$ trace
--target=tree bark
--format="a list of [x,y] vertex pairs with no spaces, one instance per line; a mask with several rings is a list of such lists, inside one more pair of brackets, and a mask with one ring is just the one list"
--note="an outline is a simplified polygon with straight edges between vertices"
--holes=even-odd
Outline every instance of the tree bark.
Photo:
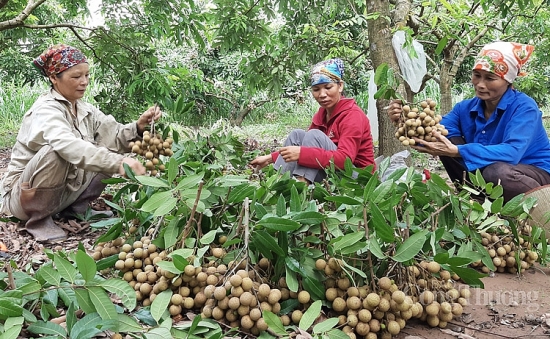
[[[396,74],[400,73],[397,59],[393,50],[392,43],[391,27],[387,19],[390,15],[390,3],[386,0],[366,0],[368,14],[378,13],[377,18],[368,21],[368,33],[370,56],[372,64],[375,69],[383,63],[387,63],[390,68],[394,69]],[[382,99],[378,99],[376,104],[378,113],[379,135],[379,146],[378,155],[383,155],[387,157],[398,152],[404,148],[395,137],[395,126],[390,120],[385,107],[389,105],[389,100]],[[403,79],[396,91],[404,97],[407,97]]]
[[37,0],[35,1],[29,1],[26,7],[18,16],[14,18],[0,23],[0,31],[22,26],[24,22],[31,14],[36,8],[47,0]]

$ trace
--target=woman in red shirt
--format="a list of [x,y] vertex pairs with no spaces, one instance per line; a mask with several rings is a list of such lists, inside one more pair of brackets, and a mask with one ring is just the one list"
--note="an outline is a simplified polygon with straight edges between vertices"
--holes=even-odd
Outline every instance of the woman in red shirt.
[[344,97],[342,93],[344,88],[344,65],[341,59],[336,58],[320,62],[313,67],[311,73],[311,89],[313,96],[321,107],[313,117],[311,125],[307,131],[296,129],[291,132],[281,148],[276,152],[255,158],[250,164],[260,169],[273,162],[275,168],[285,172],[289,171],[297,180],[309,183],[322,181],[326,176],[324,169],[328,167],[332,160],[337,168],[343,168],[346,158],[350,158],[353,164],[360,169],[371,165],[375,166],[374,159],[374,150],[371,132],[370,123],[366,115],[353,99]]

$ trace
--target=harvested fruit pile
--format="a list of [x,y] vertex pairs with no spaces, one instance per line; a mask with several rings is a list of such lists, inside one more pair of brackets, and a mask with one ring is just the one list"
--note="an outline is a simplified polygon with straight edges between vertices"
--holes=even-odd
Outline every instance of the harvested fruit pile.
[[172,138],[167,138],[163,140],[161,135],[154,132],[144,131],[142,141],[138,140],[129,144],[132,149],[132,153],[145,157],[144,167],[145,166],[151,176],[155,176],[160,172],[165,171],[165,166],[162,162],[159,157],[161,155],[169,157],[173,154],[172,148],[173,140]]
[[437,140],[431,134],[433,130],[439,131],[444,136],[448,134],[448,132],[440,122],[442,117],[438,114],[435,111],[437,104],[434,100],[428,98],[417,105],[404,105],[402,108],[402,115],[399,121],[395,135],[395,137],[405,146],[414,145],[417,143],[413,138],[429,141],[433,141]]
[[[158,294],[168,290],[171,294],[169,311],[173,318],[181,318],[189,311],[257,336],[268,327],[262,312],[269,311],[278,315],[283,325],[298,325],[304,313],[313,301],[309,292],[305,290],[290,291],[284,276],[274,283],[269,273],[274,271],[269,260],[261,257],[255,265],[248,265],[246,259],[224,263],[225,249],[213,244],[202,266],[187,265],[182,273],[177,275],[161,267],[163,262],[171,260],[166,251],[160,251],[147,235],[129,245],[121,238],[97,245],[93,256],[96,260],[117,253],[119,258],[114,267],[135,290],[138,302],[143,306],[151,305]],[[433,327],[443,328],[456,316],[460,316],[470,294],[469,289],[456,281],[460,278],[444,270],[435,262],[421,262],[413,266],[405,267],[399,265],[394,271],[393,278],[383,277],[368,285],[355,286],[342,269],[341,258],[317,259],[316,269],[324,273],[325,297],[331,308],[326,311],[327,317],[338,317],[338,327],[351,338],[389,338],[399,333],[409,319],[414,318],[424,321]],[[290,299],[294,300],[293,309],[281,313],[283,303],[287,306]],[[220,239],[219,243],[223,243],[225,239]],[[195,258],[188,258],[191,263]]]
[[[498,232],[484,232],[480,233],[482,237],[482,244],[487,250],[498,273],[506,272],[514,274],[518,273],[518,269],[522,273],[536,262],[538,258],[538,253],[532,250],[532,244],[521,236],[519,239],[519,246],[513,240],[513,236],[508,229],[503,229]],[[491,269],[480,261],[476,261],[471,265],[485,273],[489,273]],[[528,239],[531,235],[531,226],[525,225],[522,230],[522,235]]]

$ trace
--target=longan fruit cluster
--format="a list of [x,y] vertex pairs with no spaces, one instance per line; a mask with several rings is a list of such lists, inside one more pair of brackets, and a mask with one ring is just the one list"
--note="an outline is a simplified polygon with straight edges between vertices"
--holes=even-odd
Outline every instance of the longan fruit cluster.
[[[520,274],[530,267],[538,260],[538,253],[532,250],[532,244],[527,241],[522,237],[519,238],[519,248],[513,240],[513,237],[508,229],[504,229],[499,232],[480,232],[482,244],[487,250],[492,259],[496,272],[503,273],[507,272],[514,274],[518,273],[518,263],[517,258],[519,257]],[[484,273],[489,273],[491,270],[480,261],[476,261],[470,265],[480,270]],[[531,232],[531,226],[525,225],[522,231],[523,235],[530,236]]]
[[460,279],[457,275],[445,270],[436,262],[428,262],[424,261],[416,265],[404,268],[401,277],[408,276],[409,284],[397,283],[385,276],[379,279],[375,290],[371,290],[371,285],[354,286],[342,270],[342,260],[332,257],[327,260],[322,258],[317,260],[315,264],[316,269],[323,272],[328,277],[325,281],[325,296],[339,320],[342,330],[351,338],[391,338],[402,330],[409,319],[414,318],[427,323],[431,326],[444,328],[452,318],[461,315],[470,293],[468,288],[457,288],[454,282]]
[[142,141],[138,140],[129,144],[132,148],[132,153],[143,156],[145,159],[145,168],[149,171],[151,176],[155,176],[160,172],[164,172],[166,168],[159,158],[159,155],[169,156],[173,155],[172,147],[173,139],[171,138],[162,139],[161,135],[148,131],[144,131]]
[[428,98],[427,100],[422,101],[416,106],[404,105],[402,108],[402,115],[399,121],[395,136],[404,146],[415,145],[415,141],[413,137],[428,141],[437,141],[431,134],[435,129],[445,136],[449,133],[448,132],[443,125],[439,124],[442,118],[440,114],[436,114],[435,110],[437,104],[434,100]]

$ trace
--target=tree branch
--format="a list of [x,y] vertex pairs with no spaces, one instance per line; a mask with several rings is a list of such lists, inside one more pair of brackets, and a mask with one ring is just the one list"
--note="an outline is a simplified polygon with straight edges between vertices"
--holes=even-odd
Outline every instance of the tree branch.
[[[6,30],[11,28],[23,26],[24,22],[31,14],[36,8],[47,0],[38,0],[34,1],[30,0],[25,9],[16,17],[10,20],[5,21],[0,23],[0,31]],[[1,8],[7,4],[8,0],[0,0],[3,4],[0,8]]]
[[474,44],[478,41],[486,34],[489,29],[489,26],[487,25],[465,46],[463,47],[455,58],[451,68],[449,71],[449,75],[453,77],[455,76],[457,72],[459,67],[462,63],[465,58],[468,54],[470,50],[474,45]]

